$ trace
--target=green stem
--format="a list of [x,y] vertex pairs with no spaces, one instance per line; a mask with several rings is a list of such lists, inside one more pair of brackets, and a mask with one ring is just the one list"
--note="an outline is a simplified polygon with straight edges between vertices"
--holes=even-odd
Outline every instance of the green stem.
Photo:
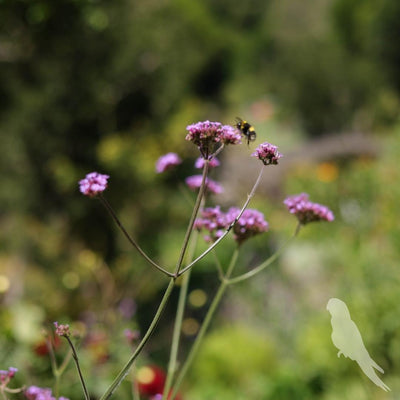
[[76,352],[75,348],[72,342],[69,337],[65,335],[66,340],[67,340],[72,351],[72,355],[75,362],[81,384],[84,392],[85,400],[90,400],[90,397],[84,380],[80,366],[78,356]]
[[137,243],[128,233],[122,224],[109,203],[101,193],[98,197],[107,210],[110,214],[124,235],[134,248],[141,254],[144,259],[154,267],[166,275],[170,277],[175,276],[173,274],[157,264],[147,255]]
[[[163,394],[163,398],[167,399],[167,394],[169,393],[174,375],[176,371],[179,347],[184,313],[185,306],[187,297],[188,289],[190,278],[190,269],[188,273],[183,276],[179,297],[177,310],[175,319],[173,335],[169,362],[167,376]],[[198,236],[198,232],[194,231],[191,243],[189,250],[188,258],[191,260],[193,257],[197,243]]]
[[155,315],[150,325],[141,341],[128,361],[116,377],[110,386],[106,391],[101,397],[100,400],[105,400],[109,399],[117,388],[121,383],[128,373],[131,367],[134,362],[149,339],[151,335],[155,329],[163,311],[172,292],[176,278],[171,278]]
[[[128,361],[116,377],[105,393],[101,396],[99,400],[108,400],[124,379],[128,373],[131,367],[154,331],[171,294],[186,252],[187,247],[191,234],[196,216],[206,189],[206,178],[210,161],[206,161],[203,171],[203,177],[192,215],[190,220],[176,268],[175,273],[171,277],[168,286],[160,303],[156,313],[150,325],[141,341]],[[111,209],[110,211],[127,238],[131,241],[129,236],[120,224],[118,219]]]
[[209,326],[212,319],[225,291],[228,286],[227,281],[232,273],[236,263],[238,256],[239,252],[239,248],[237,247],[234,252],[230,263],[226,273],[222,281],[206,315],[202,325],[194,342],[186,360],[175,382],[170,400],[174,399],[185,376],[194,359],[203,340],[205,334]]
[[246,273],[234,278],[226,280],[226,284],[234,284],[248,279],[262,271],[278,258],[278,257],[283,251],[295,238],[300,230],[301,224],[298,224],[294,233],[291,238],[284,243],[275,253],[262,263],[258,266]]
[[264,164],[260,171],[256,181],[250,193],[247,198],[247,199],[235,220],[231,224],[219,239],[217,240],[207,249],[199,256],[195,260],[191,262],[178,273],[178,277],[183,274],[204,257],[218,245],[228,234],[240,218],[247,207],[250,201],[254,195],[257,188],[261,180],[262,174],[264,170]]
[[193,226],[199,210],[206,188],[206,180],[209,168],[209,160],[205,160],[205,162],[203,170],[202,181],[196,201],[193,210],[186,232],[182,247],[180,253],[176,266],[175,272],[175,276],[181,275],[180,271],[189,241],[191,235],[193,231]]

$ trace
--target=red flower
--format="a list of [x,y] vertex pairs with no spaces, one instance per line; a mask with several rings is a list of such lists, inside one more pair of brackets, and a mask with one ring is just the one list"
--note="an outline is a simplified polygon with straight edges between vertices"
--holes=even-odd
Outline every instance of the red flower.
[[[139,394],[143,396],[156,399],[161,396],[163,392],[166,379],[166,374],[160,367],[154,366],[145,366],[140,368],[137,373],[137,383]],[[182,400],[180,394],[175,395],[175,400]]]

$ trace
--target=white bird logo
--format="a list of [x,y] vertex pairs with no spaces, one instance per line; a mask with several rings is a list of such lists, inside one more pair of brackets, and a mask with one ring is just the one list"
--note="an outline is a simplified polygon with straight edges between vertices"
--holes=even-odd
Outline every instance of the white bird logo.
[[327,309],[331,315],[332,334],[331,336],[334,346],[339,349],[338,356],[339,358],[341,354],[357,362],[364,374],[374,383],[385,391],[389,391],[390,389],[378,376],[373,368],[384,374],[384,371],[370,356],[364,344],[360,333],[357,326],[351,318],[347,306],[342,300],[335,298],[331,298],[327,304]]

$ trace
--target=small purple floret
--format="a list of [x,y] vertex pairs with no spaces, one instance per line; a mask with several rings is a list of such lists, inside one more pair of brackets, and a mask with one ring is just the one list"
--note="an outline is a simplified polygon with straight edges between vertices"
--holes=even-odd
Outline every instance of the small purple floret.
[[208,158],[223,144],[241,144],[241,135],[238,130],[229,125],[223,125],[218,122],[213,122],[206,120],[208,121],[199,122],[194,124],[188,125],[186,129],[188,132],[186,136],[186,140],[191,141],[200,148],[199,149],[204,158]]
[[102,193],[107,187],[109,176],[107,175],[101,174],[97,172],[94,172],[87,174],[85,178],[79,181],[80,190],[85,196],[93,197],[100,193]]
[[162,156],[157,160],[156,165],[156,171],[157,173],[161,173],[171,169],[176,166],[180,164],[181,164],[182,160],[181,159],[176,153],[171,152]]
[[58,324],[58,322],[54,322],[55,330],[56,328],[55,333],[59,336],[63,336],[65,337],[70,336],[70,329],[68,324]]
[[278,152],[278,147],[267,142],[264,143],[260,144],[256,149],[254,153],[252,153],[252,156],[257,157],[265,164],[263,165],[274,165],[278,164],[278,160],[282,157],[282,154]]
[[[209,233],[204,237],[207,242],[215,242],[228,228],[235,220],[240,213],[240,209],[233,207],[229,209],[226,213],[222,212],[219,206],[212,208],[207,208],[202,211],[200,218],[196,219],[194,227],[199,230],[204,229]],[[251,237],[264,232],[268,231],[268,224],[264,219],[264,215],[257,210],[251,209],[246,209],[233,228],[234,235],[234,239],[240,244]]]
[[[26,398],[29,400],[57,400],[54,396],[53,397],[52,390],[49,388],[42,388],[35,386],[31,386],[26,389],[24,393]],[[70,400],[65,397],[59,397],[58,400],[68,400]]]
[[334,220],[334,215],[332,211],[327,207],[323,205],[309,201],[309,195],[305,193],[300,194],[287,197],[284,202],[290,213],[295,215],[298,219],[300,223],[304,225],[311,222],[324,220],[330,222]]
[[[191,190],[196,190],[200,188],[202,181],[202,175],[193,175],[195,176],[190,176],[185,179],[185,181],[188,186]],[[219,194],[223,192],[223,187],[217,182],[209,178],[206,178],[206,186],[208,190],[212,193],[217,194]]]
[[[195,168],[200,169],[202,169],[203,168],[205,164],[205,160],[203,157],[199,157],[195,162]],[[209,163],[209,167],[213,168],[219,166],[220,164],[219,160],[215,157],[211,159]]]

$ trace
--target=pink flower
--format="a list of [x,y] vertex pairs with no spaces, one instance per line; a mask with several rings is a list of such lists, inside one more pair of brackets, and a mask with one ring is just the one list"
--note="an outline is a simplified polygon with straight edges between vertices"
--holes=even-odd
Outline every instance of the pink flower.
[[180,164],[181,164],[182,161],[179,156],[175,153],[170,152],[162,156],[157,160],[156,165],[156,169],[157,173],[161,173],[173,168],[174,167]]
[[[264,232],[268,231],[269,226],[267,222],[265,221],[263,213],[257,210],[253,209],[246,209],[236,223],[233,228],[234,235],[234,239],[240,244],[251,237]],[[228,220],[232,223],[236,219],[240,211],[237,207],[233,207],[228,210],[227,215]]]
[[55,333],[59,336],[70,336],[70,332],[69,325],[67,324],[58,324],[58,322],[54,322],[54,325],[56,329]]
[[[201,217],[195,220],[195,228],[199,230],[205,229],[208,233],[204,238],[208,242],[214,242],[223,235],[223,234],[235,220],[239,214],[240,210],[235,207],[230,208],[226,213],[222,212],[219,206],[215,206],[217,207],[204,209],[201,213]],[[234,239],[240,244],[251,237],[264,232],[268,231],[268,224],[264,219],[264,215],[257,210],[251,209],[246,209],[233,228],[234,235]]]
[[[191,190],[196,190],[200,188],[202,180],[202,175],[193,175],[195,176],[190,176],[185,179],[185,181],[188,186]],[[209,178],[206,178],[206,186],[208,190],[212,193],[217,194],[219,194],[223,192],[223,187],[217,182]]]
[[[35,386],[31,386],[26,389],[24,393],[26,398],[29,400],[56,400],[52,393],[52,390],[48,388],[42,388]],[[58,400],[68,400],[67,398],[63,397],[59,397]]]
[[93,197],[102,192],[107,188],[107,181],[110,176],[102,174],[95,172],[87,174],[85,178],[79,181],[80,190],[85,196]]
[[278,160],[282,157],[282,154],[278,152],[277,147],[267,142],[260,144],[256,149],[254,153],[252,153],[252,156],[257,157],[265,164],[263,165],[270,165],[270,164],[274,165],[278,164]]
[[241,144],[241,135],[238,130],[229,125],[223,125],[218,122],[212,122],[207,120],[207,121],[200,122],[186,126],[187,131],[186,140],[191,141],[196,145],[197,145],[203,157],[207,159],[223,144]]
[[[205,164],[205,160],[203,157],[199,157],[195,162],[195,168],[200,169],[202,169],[203,168]],[[218,159],[214,157],[210,160],[209,165],[212,168],[216,167],[220,165],[220,163]]]
[[330,222],[334,220],[334,214],[330,209],[323,205],[309,201],[309,195],[305,193],[300,193],[302,194],[287,197],[284,202],[290,213],[295,215],[298,219],[300,223],[304,225],[311,222],[323,220]]

